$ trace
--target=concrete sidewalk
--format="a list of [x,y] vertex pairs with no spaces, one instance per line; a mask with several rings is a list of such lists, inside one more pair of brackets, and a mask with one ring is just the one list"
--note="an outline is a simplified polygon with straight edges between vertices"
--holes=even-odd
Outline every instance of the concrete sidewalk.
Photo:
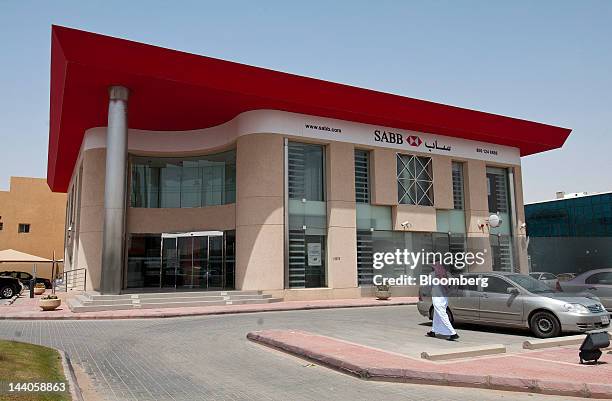
[[371,298],[306,301],[288,301],[264,304],[253,304],[197,307],[168,308],[158,309],[140,309],[109,311],[73,313],[66,304],[66,299],[72,294],[56,293],[62,300],[62,304],[57,310],[44,312],[38,307],[38,296],[32,299],[24,296],[18,298],[11,306],[0,306],[0,320],[7,319],[36,320],[80,320],[113,319],[160,318],[190,316],[211,315],[281,311],[365,307],[404,305],[414,305],[419,300],[415,297],[397,297],[384,301]]
[[612,399],[612,385],[610,381],[612,374],[612,355],[604,353],[598,365],[579,365],[578,360],[578,346],[558,347],[545,350],[472,358],[443,362],[433,362],[329,337],[301,331],[281,330],[269,330],[249,333],[247,337],[251,340],[322,364],[366,379],[389,381],[399,381],[503,390],[536,392],[546,394]]

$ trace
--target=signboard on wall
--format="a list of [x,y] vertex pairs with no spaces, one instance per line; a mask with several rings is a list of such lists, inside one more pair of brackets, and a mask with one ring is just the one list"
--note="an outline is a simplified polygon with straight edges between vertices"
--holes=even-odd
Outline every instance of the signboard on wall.
[[[275,133],[274,132],[310,138],[345,142],[373,146],[393,148],[401,151],[441,155],[511,164],[520,165],[520,152],[518,148],[453,137],[365,124],[348,121],[325,118],[272,110],[258,110],[241,114],[239,127],[250,133],[259,132]],[[240,131],[239,135],[247,134]]]
[[[326,141],[339,141],[368,146],[384,147],[407,153],[444,155],[459,158],[480,160],[513,165],[520,165],[520,153],[519,148],[459,138],[360,123],[275,110],[256,110],[242,113],[230,121],[214,127],[190,131],[155,132],[129,129],[128,147],[130,151],[147,151],[181,152],[211,149],[225,146],[235,141],[240,136],[260,133],[286,135]],[[91,128],[86,133],[82,149],[105,148],[105,142],[106,128]]]
[[308,266],[321,266],[322,262],[321,258],[322,256],[321,247],[321,243],[307,243],[307,254]]

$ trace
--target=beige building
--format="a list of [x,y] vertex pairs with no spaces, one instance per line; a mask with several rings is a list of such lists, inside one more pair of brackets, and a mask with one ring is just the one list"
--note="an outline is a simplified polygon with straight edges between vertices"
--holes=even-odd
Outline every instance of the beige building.
[[[51,125],[48,180],[54,191],[68,192],[67,228],[65,253],[66,269],[87,268],[87,288],[107,294],[144,290],[259,290],[288,300],[357,297],[370,294],[377,278],[417,274],[428,262],[390,264],[376,270],[372,261],[383,252],[439,253],[454,256],[482,252],[482,263],[468,263],[468,270],[527,271],[520,156],[560,147],[571,132],[567,129],[306,78],[54,26],[52,46]],[[396,287],[393,291],[414,294],[416,287]],[[173,60],[162,65],[151,60]]]
[[[55,251],[56,259],[62,259],[64,252],[64,227],[66,207],[66,194],[52,192],[45,179],[25,177],[11,177],[9,191],[0,191],[0,250],[12,249],[52,260]],[[32,264],[1,264],[0,271],[12,270],[32,272]],[[51,278],[51,264],[37,264],[37,273],[39,277]]]

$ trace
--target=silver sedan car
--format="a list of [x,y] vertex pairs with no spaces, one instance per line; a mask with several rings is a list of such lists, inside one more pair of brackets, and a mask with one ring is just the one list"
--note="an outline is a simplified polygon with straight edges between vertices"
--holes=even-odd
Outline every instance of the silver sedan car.
[[587,292],[599,298],[607,310],[612,313],[612,269],[598,269],[587,271],[568,281],[560,282],[560,285],[563,291],[568,293]]
[[[464,277],[476,277],[487,278],[487,286],[475,285],[460,286],[450,290],[448,308],[451,321],[496,326],[527,328],[531,330],[535,336],[542,338],[558,337],[562,332],[581,332],[609,327],[610,321],[609,314],[596,297],[588,298],[579,294],[566,294],[557,292],[542,282],[526,275],[513,273],[487,272],[485,273],[462,273]],[[419,291],[418,310],[422,315],[431,319],[433,311],[431,296],[431,287],[422,286]]]

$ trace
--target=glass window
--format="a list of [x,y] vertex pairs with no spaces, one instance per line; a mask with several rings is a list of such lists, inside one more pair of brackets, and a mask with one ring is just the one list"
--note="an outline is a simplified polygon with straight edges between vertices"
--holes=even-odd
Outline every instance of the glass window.
[[507,213],[509,210],[509,199],[507,177],[507,169],[487,167],[486,171],[487,181],[487,191],[489,212],[494,213]]
[[612,285],[612,273],[608,272],[604,272],[600,273],[597,273],[592,275],[585,280],[585,283],[590,284],[611,285]]
[[20,223],[18,226],[18,233],[29,233],[30,231],[30,224],[28,224]]
[[[461,252],[465,249],[465,236],[461,234],[457,235],[445,233],[405,232],[385,230],[367,230],[357,229],[357,275],[359,285],[373,285],[372,279],[375,274],[380,274],[384,277],[397,277],[403,274],[416,277],[418,274],[430,272],[431,268],[426,263],[435,263],[434,256],[422,256],[430,259],[418,261],[416,267],[410,264],[386,264],[379,270],[373,269],[374,254],[382,252],[394,252],[398,249],[406,249],[410,252],[431,252],[450,253]],[[454,266],[455,269],[463,271],[467,270],[467,266]]]
[[202,203],[203,185],[203,169],[199,167],[199,160],[185,160],[182,164],[182,168],[180,172],[180,186],[179,190],[180,196],[180,203],[181,207],[200,207]]
[[131,201],[132,207],[156,208],[177,208],[202,207],[225,204],[234,203],[236,195],[236,181],[235,150],[222,153],[198,157],[182,158],[158,158],[134,157],[132,164]]
[[324,178],[324,146],[291,142],[288,145],[288,180],[289,186],[288,190],[290,199],[304,199],[308,201],[325,201],[324,192],[325,185]]
[[289,230],[289,288],[314,288],[326,286],[325,267],[325,261],[326,235],[309,235],[303,230]]
[[[476,284],[467,284],[463,285],[459,285],[458,288],[459,290],[464,291],[478,291],[478,285]],[[465,276],[468,277],[469,279],[469,276]]]
[[289,214],[288,240],[289,256],[287,269],[288,279],[288,287],[294,288],[326,287],[326,261],[325,252],[327,220],[326,216],[324,160],[324,146],[317,145],[289,142],[287,147]]
[[492,293],[500,293],[507,294],[507,288],[512,286],[511,284],[502,279],[498,277],[492,276],[482,276],[488,278],[487,287],[483,287],[483,292]]
[[226,231],[224,236],[225,246],[225,288],[231,289],[235,289],[235,266],[236,244],[236,238],[235,231],[231,230],[232,231]]
[[168,163],[163,167],[160,168],[160,207],[165,208],[177,208],[181,207],[180,201],[181,199],[181,170],[180,161],[176,161],[173,163]]
[[452,162],[452,185],[453,193],[454,209],[460,210],[464,209],[464,184],[463,167],[463,163],[457,162]]
[[128,252],[127,288],[156,287],[195,288],[211,290],[228,289],[234,289],[235,271],[235,231],[222,232],[196,233],[131,234]]
[[513,272],[513,240],[511,236],[494,234],[489,236],[490,243],[492,254],[492,266],[494,271]]
[[137,159],[132,166],[131,197],[132,206],[136,207],[155,208],[160,207],[159,203],[160,187],[159,189],[160,167],[153,165],[152,161],[147,164],[137,164]]
[[398,203],[426,206],[432,206],[434,197],[433,190],[433,179],[431,158],[402,154],[397,154],[397,170],[398,192]]
[[127,288],[140,287],[158,287],[160,283],[160,275],[161,235],[157,234],[133,234],[130,239],[128,253]]
[[370,205],[372,204],[356,203],[357,229],[361,229],[388,230],[392,230],[392,210],[390,206]]
[[357,271],[358,285],[372,285],[374,273],[373,264],[373,244],[372,233],[369,229],[363,230],[357,229]]
[[370,203],[369,174],[369,152],[364,150],[355,150],[355,155],[354,159],[355,167],[355,195],[357,203]]
[[512,274],[505,276],[510,280],[515,283],[519,285],[528,291],[534,293],[541,293],[556,292],[556,290],[551,289],[548,285],[539,280],[537,280],[529,276],[520,274]]
[[442,232],[465,233],[466,231],[465,218],[465,214],[463,210],[446,210],[436,209],[436,224],[438,232]]

